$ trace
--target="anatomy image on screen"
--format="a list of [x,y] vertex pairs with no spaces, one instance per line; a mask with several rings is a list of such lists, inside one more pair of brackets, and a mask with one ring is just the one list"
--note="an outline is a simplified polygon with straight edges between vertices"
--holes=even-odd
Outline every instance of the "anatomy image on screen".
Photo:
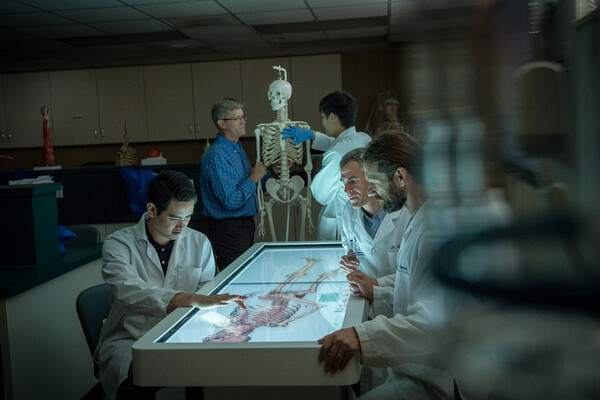
[[342,327],[350,293],[345,274],[340,268],[339,260],[344,253],[344,249],[341,246],[327,249],[303,248],[269,249],[253,259],[248,261],[243,269],[215,293],[234,293],[247,296],[244,309],[234,304],[206,310],[199,310],[164,341],[172,343],[202,342],[207,343],[316,341],[321,337]]
[[257,328],[265,326],[272,327],[285,327],[290,323],[316,311],[322,306],[318,303],[304,298],[307,294],[314,294],[319,284],[329,277],[339,273],[339,269],[322,274],[318,278],[308,289],[294,288],[294,280],[306,276],[306,272],[318,261],[307,257],[307,264],[299,270],[289,275],[287,279],[266,295],[255,293],[246,294],[250,299],[257,298],[259,302],[249,300],[246,311],[238,305],[228,317],[228,322],[223,329],[212,335],[205,338],[203,342],[243,342],[251,340],[249,334]]

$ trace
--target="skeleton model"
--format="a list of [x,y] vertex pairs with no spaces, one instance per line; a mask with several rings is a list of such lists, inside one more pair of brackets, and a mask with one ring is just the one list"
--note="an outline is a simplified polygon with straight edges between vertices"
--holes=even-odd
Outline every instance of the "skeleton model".
[[[249,334],[259,327],[284,327],[292,322],[317,311],[323,305],[303,298],[308,294],[314,294],[319,284],[329,277],[340,273],[340,268],[320,275],[316,281],[312,283],[309,289],[295,291],[291,289],[294,280],[307,275],[306,273],[318,260],[307,258],[307,264],[299,270],[287,276],[287,279],[270,292],[266,294],[257,296],[257,293],[248,294],[248,298],[257,297],[259,301],[250,304],[246,301],[248,309],[244,310],[238,306],[228,316],[225,323],[215,326],[225,328],[205,338],[202,342],[246,342],[250,340]],[[305,311],[296,315],[302,306],[305,306]],[[287,290],[283,289],[289,285]]]
[[117,152],[117,166],[126,166],[135,165],[137,162],[137,153],[135,149],[129,147],[129,138],[127,133],[126,124],[125,122],[124,138],[124,142],[120,149]]
[[[266,183],[266,189],[272,198],[265,204],[261,185],[258,185],[259,208],[261,213],[261,218],[258,230],[261,237],[265,237],[264,217],[266,212],[268,218],[272,240],[277,241],[273,223],[272,208],[275,202],[287,204],[286,237],[288,241],[290,205],[295,202],[299,202],[301,209],[301,219],[300,240],[304,240],[306,220],[307,216],[311,233],[314,229],[311,217],[310,204],[310,189],[312,166],[310,154],[310,141],[306,141],[306,164],[304,168],[308,178],[307,192],[305,198],[299,194],[306,184],[301,177],[296,175],[290,178],[290,164],[295,163],[301,164],[303,153],[302,144],[292,144],[290,140],[282,140],[280,133],[286,126],[291,125],[309,129],[308,123],[301,121],[289,121],[287,110],[287,103],[292,94],[292,86],[287,80],[287,71],[279,66],[272,67],[279,71],[279,78],[270,84],[268,91],[268,98],[271,104],[272,110],[277,112],[277,117],[274,122],[257,125],[255,131],[257,150],[257,162],[261,162],[261,155],[265,166],[278,165],[280,169],[279,179],[270,178]],[[261,153],[261,137],[263,145]]]

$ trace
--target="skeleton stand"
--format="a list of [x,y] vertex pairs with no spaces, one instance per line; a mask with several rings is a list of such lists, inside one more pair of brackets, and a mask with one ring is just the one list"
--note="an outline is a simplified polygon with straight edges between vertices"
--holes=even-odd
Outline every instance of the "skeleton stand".
[[[272,198],[265,203],[261,184],[258,185],[258,195],[261,218],[258,230],[260,237],[264,237],[266,233],[264,225],[264,216],[267,214],[272,240],[277,241],[273,222],[272,207],[277,202],[285,204],[287,208],[286,233],[286,242],[289,238],[289,226],[290,206],[295,202],[299,204],[301,209],[301,217],[300,240],[305,240],[305,230],[306,220],[308,216],[309,231],[313,231],[314,227],[310,213],[311,194],[310,189],[312,166],[310,154],[310,141],[306,141],[306,164],[304,168],[308,178],[306,198],[299,194],[306,184],[300,176],[294,176],[290,178],[290,174],[288,161],[301,163],[303,154],[302,144],[292,144],[290,140],[282,140],[280,133],[285,127],[290,125],[308,129],[308,124],[303,121],[289,121],[287,114],[287,101],[291,96],[291,85],[280,77],[277,81],[272,82],[269,88],[269,97],[273,110],[277,110],[277,118],[273,123],[258,124],[255,130],[257,153],[257,163],[261,161],[261,155],[265,166],[280,165],[280,174],[278,179],[270,178],[266,183],[266,189]],[[280,67],[272,67],[280,71],[286,71]],[[263,145],[261,154],[261,138]]]

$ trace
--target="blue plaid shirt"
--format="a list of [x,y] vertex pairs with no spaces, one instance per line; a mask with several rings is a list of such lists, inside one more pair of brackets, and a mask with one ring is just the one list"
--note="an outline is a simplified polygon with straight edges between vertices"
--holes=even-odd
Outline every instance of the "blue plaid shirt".
[[255,182],[250,179],[251,166],[247,155],[244,151],[241,142],[234,143],[218,134],[215,141],[204,154],[201,161],[200,188],[204,208],[203,212],[206,216],[218,219],[254,216],[258,209],[257,186]]
[[386,214],[381,207],[375,215],[371,218],[366,214],[362,208],[361,209],[362,213],[361,213],[364,225],[366,230],[372,238],[374,238],[380,226],[382,221]]

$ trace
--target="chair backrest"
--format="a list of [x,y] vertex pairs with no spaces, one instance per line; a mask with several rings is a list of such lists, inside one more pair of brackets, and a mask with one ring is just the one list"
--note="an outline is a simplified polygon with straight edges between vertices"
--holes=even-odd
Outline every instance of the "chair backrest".
[[96,227],[89,225],[70,225],[64,227],[73,232],[77,236],[67,239],[64,245],[70,246],[74,244],[83,243],[101,243],[101,235],[99,231]]
[[[78,296],[76,302],[76,307],[80,322],[90,351],[93,357],[94,352],[98,344],[101,330],[103,325],[103,321],[108,315],[110,311],[110,285],[103,283],[83,290]],[[94,374],[98,377],[98,367],[94,362]]]

